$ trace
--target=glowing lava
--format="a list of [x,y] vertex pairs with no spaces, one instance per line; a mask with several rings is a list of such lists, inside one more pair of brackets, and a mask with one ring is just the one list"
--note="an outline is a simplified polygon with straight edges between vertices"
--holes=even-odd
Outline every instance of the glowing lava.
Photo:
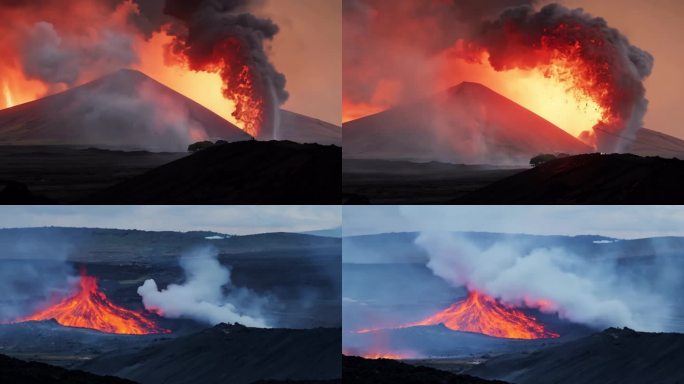
[[406,356],[398,353],[388,352],[373,352],[371,353],[367,353],[360,357],[362,357],[368,359],[391,359],[396,360],[409,358]]
[[5,107],[8,108],[14,106],[12,95],[7,83],[5,83],[7,82],[3,83],[3,93],[5,100]]
[[474,332],[502,338],[527,339],[558,338],[559,334],[547,331],[543,325],[537,322],[535,318],[513,308],[508,307],[500,303],[494,298],[472,290],[466,299],[454,304],[438,313],[418,322],[409,324],[403,327],[414,326],[444,324],[447,328],[460,331]]
[[159,327],[151,320],[136,312],[118,306],[111,302],[103,292],[99,290],[96,278],[82,273],[80,277],[78,291],[73,295],[53,305],[30,316],[16,320],[15,322],[23,322],[33,320],[43,320],[54,319],[60,324],[64,326],[95,329],[104,332],[122,334],[138,334],[169,333],[170,331]]
[[255,71],[246,64],[248,56],[247,49],[240,40],[233,38],[227,38],[213,48],[211,55],[201,60],[190,61],[187,57],[189,49],[182,41],[174,40],[169,51],[169,55],[173,55],[178,64],[193,71],[197,71],[209,73],[218,73],[223,81],[222,92],[223,96],[234,103],[235,108],[231,115],[237,120],[241,122],[243,130],[255,137],[259,135],[265,120],[264,111],[266,107],[268,94],[271,90],[263,89],[257,86],[260,82]]

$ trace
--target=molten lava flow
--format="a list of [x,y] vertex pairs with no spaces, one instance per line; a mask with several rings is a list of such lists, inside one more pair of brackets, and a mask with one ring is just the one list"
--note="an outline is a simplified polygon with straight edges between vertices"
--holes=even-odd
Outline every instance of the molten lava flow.
[[99,290],[96,278],[82,273],[80,278],[78,291],[73,295],[53,305],[30,316],[16,320],[16,322],[21,322],[33,320],[43,320],[54,319],[63,326],[89,328],[109,333],[126,334],[136,334],[169,333],[170,331],[159,327],[151,320],[136,312],[118,306],[112,303],[103,292]]
[[432,325],[443,324],[450,329],[471,332],[475,332],[497,337],[520,339],[558,338],[559,334],[547,331],[534,317],[527,315],[520,311],[506,306],[498,302],[494,298],[472,290],[466,299],[453,305],[442,311],[421,321],[404,326]]
[[266,107],[269,90],[260,89],[256,86],[263,82],[256,78],[256,72],[246,64],[248,54],[245,52],[246,48],[240,40],[232,38],[228,38],[215,46],[211,55],[200,60],[190,61],[185,52],[190,49],[181,40],[175,40],[169,53],[175,56],[176,62],[194,71],[201,71],[211,73],[218,73],[223,81],[222,93],[225,98],[233,102],[235,106],[232,116],[243,124],[243,128],[246,132],[255,137],[259,134],[265,119],[264,112]]
[[391,359],[396,360],[410,358],[407,356],[399,353],[387,352],[368,352],[370,353],[363,354],[361,357],[368,359]]
[[7,83],[5,83],[7,82],[3,83],[3,92],[5,100],[5,107],[8,108],[14,106],[12,95]]

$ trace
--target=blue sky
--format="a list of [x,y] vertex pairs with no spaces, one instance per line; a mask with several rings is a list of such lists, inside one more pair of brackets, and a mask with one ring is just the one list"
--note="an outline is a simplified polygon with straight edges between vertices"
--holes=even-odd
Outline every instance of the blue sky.
[[279,231],[296,232],[335,228],[341,225],[341,206],[246,206],[0,206],[0,227],[6,228],[47,226],[95,227],[106,228],[184,231],[205,230],[231,234],[248,234]]
[[571,235],[586,234],[593,234],[626,239],[656,236],[684,236],[684,207],[680,206],[343,206],[344,236],[387,232],[433,230],[465,231],[477,231],[513,233]]

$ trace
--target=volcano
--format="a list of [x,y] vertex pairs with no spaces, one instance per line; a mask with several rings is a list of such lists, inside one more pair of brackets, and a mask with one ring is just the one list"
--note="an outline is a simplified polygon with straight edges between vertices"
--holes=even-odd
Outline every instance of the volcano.
[[0,111],[0,144],[23,145],[85,145],[105,147],[128,147],[159,151],[184,151],[189,143],[206,138],[221,138],[227,141],[249,140],[251,136],[206,108],[138,71],[123,69],[86,84],[43,98]]
[[75,294],[30,316],[16,320],[15,322],[55,319],[58,323],[64,326],[95,329],[104,332],[122,334],[137,334],[168,333],[169,331],[159,327],[151,320],[138,313],[118,306],[111,302],[99,288],[95,277],[86,275],[84,271],[80,276],[78,289]]
[[439,94],[400,105],[380,113],[343,124],[343,154],[344,158],[428,161],[439,161],[456,163],[481,164],[527,163],[531,157],[541,153],[563,153],[574,154],[592,152],[592,148],[548,121],[479,83],[464,82]]
[[312,143],[341,146],[342,142],[342,134],[341,127],[310,117],[293,112],[280,109],[280,123],[276,139],[281,140],[286,140],[301,143]]
[[[91,82],[50,96],[9,108],[0,111],[0,145],[85,145],[109,148],[139,148],[155,151],[185,151],[189,143],[205,139],[220,139],[230,142],[249,140],[251,136],[225,119],[192,100],[136,70],[123,69]],[[286,110],[281,110],[278,139],[305,143],[341,145],[341,127]],[[257,137],[270,141],[273,137]]]
[[634,139],[629,145],[628,152],[640,156],[656,156],[666,158],[671,158],[675,157],[679,159],[684,159],[684,140],[660,132],[645,128],[642,128],[637,131]]
[[547,331],[543,325],[537,322],[535,318],[520,311],[502,304],[494,298],[472,290],[466,299],[456,303],[432,316],[407,326],[435,325],[442,324],[448,328],[454,330],[481,333],[486,335],[504,338],[523,339],[558,338],[559,334]]

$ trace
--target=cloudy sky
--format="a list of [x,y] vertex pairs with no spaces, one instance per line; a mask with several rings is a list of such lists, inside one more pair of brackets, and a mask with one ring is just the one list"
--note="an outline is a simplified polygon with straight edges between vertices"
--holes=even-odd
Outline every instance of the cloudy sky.
[[247,234],[282,231],[289,232],[296,232],[336,228],[341,225],[341,214],[339,206],[0,206],[0,227],[5,228],[48,226],[92,227],[127,229],[184,231],[203,230],[229,234]]
[[432,230],[467,231],[538,234],[570,235],[589,234],[601,235],[626,239],[656,236],[684,236],[684,207],[678,206],[343,206],[343,235],[352,235],[390,232]]

